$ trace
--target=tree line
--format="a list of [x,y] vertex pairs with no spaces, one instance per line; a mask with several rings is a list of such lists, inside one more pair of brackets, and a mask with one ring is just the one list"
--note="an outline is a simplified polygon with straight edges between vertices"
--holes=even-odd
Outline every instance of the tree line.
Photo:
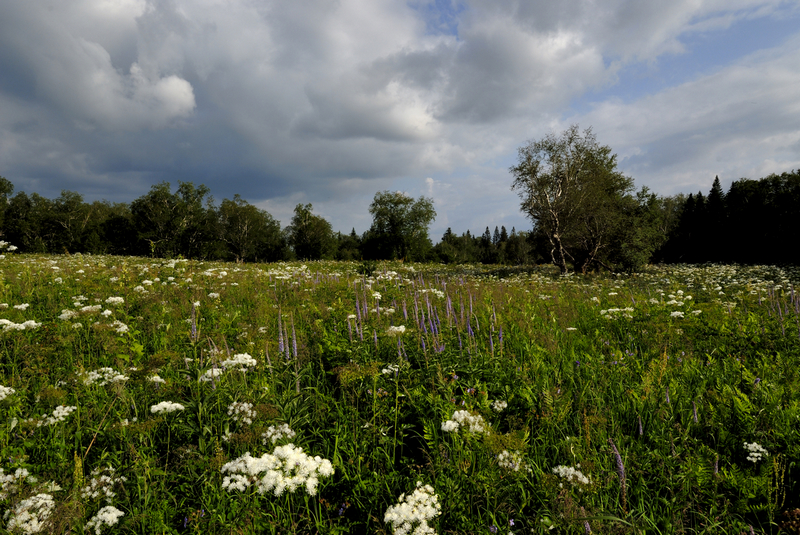
[[238,196],[216,203],[208,187],[180,181],[175,190],[167,181],[152,186],[149,192],[130,203],[86,202],[79,193],[65,190],[55,199],[15,191],[12,182],[0,176],[0,237],[18,247],[21,252],[107,254],[259,262],[299,259],[364,260],[398,259],[448,263],[522,264],[553,263],[564,273],[571,271],[634,271],[651,262],[679,262],[800,263],[800,249],[786,245],[800,233],[800,171],[753,180],[744,178],[733,182],[727,194],[716,177],[708,194],[660,196],[643,187],[635,192],[633,179],[616,170],[616,156],[608,146],[599,145],[590,128],[582,132],[575,125],[559,135],[553,134],[519,147],[518,164],[510,168],[512,187],[520,195],[521,209],[534,223],[530,231],[486,227],[483,234],[455,233],[449,228],[434,246],[427,230],[436,215],[432,199],[387,191],[377,192],[369,208],[374,223],[363,234],[335,232],[327,220],[313,212],[312,204],[298,204],[288,225],[283,228],[273,216]]

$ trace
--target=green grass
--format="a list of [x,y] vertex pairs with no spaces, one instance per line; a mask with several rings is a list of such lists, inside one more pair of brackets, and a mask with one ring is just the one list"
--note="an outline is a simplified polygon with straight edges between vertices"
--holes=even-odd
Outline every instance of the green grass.
[[[433,487],[441,510],[429,523],[437,533],[585,533],[587,523],[593,533],[750,533],[798,532],[787,523],[800,503],[800,297],[791,289],[800,271],[766,266],[662,266],[634,276],[559,277],[549,266],[518,269],[466,266],[380,264],[369,279],[352,263],[243,265],[115,257],[10,255],[0,260],[0,321],[0,386],[15,390],[0,401],[1,529],[22,521],[31,496],[51,495],[52,505],[26,512],[39,517],[42,533],[90,533],[86,523],[108,504],[125,513],[107,533],[392,533],[384,513],[420,483]],[[258,492],[255,484],[242,491],[224,489],[229,463],[248,453],[257,458],[289,443],[333,464],[334,474],[318,478],[317,492]],[[445,431],[441,425],[462,410],[484,421],[482,432]],[[257,361],[253,368],[212,371],[225,361],[245,352]],[[262,435],[284,423],[297,434],[271,443]],[[744,443],[759,443],[768,453],[757,462],[748,461]],[[156,415],[150,407],[164,401],[182,404],[183,410]],[[88,384],[87,375],[103,368],[118,381]],[[581,471],[588,483],[555,474],[559,465]],[[46,424],[58,406],[75,407],[62,421]],[[247,403],[248,422],[234,416],[232,403]],[[100,482],[101,471],[111,467],[113,479]],[[392,336],[389,326],[406,326],[404,334]],[[82,491],[94,481],[98,497]],[[13,476],[21,468],[37,480]],[[33,319],[34,328],[13,329]],[[624,467],[624,481],[612,442]]]

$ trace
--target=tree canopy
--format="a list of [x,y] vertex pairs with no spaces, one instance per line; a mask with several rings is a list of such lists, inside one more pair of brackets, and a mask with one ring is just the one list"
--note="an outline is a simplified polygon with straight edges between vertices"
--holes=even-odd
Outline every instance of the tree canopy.
[[585,271],[594,264],[604,264],[615,234],[623,223],[625,197],[633,190],[633,181],[616,170],[616,157],[608,146],[599,145],[590,127],[581,133],[577,125],[573,125],[558,136],[552,133],[539,140],[531,141],[518,149],[518,164],[509,168],[514,180],[512,186],[522,199],[521,208],[534,223],[534,230],[544,236],[550,244],[550,260],[564,273],[568,272],[570,263]]
[[429,226],[436,216],[432,199],[421,196],[416,200],[402,192],[383,191],[376,194],[369,208],[369,212],[373,217],[373,224],[368,232],[373,254],[377,258],[394,259],[424,260],[431,247],[428,231]]

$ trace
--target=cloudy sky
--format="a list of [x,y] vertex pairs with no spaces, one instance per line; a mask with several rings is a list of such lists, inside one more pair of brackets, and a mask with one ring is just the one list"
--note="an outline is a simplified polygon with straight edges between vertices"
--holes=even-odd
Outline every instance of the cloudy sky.
[[209,186],[217,201],[238,193],[288,225],[295,204],[310,203],[340,231],[366,231],[371,221],[367,208],[377,190],[397,190],[433,198],[438,215],[430,234],[436,242],[448,226],[458,233],[498,225],[527,229],[508,171],[521,144],[575,124],[593,129],[599,141],[616,151],[622,171],[660,194],[707,191],[718,174],[726,190],[732,180],[800,169],[800,2],[773,0],[164,0],[9,0],[0,2],[0,173],[22,190],[56,198],[64,188],[82,193],[85,199],[129,202],[160,181],[191,181]]

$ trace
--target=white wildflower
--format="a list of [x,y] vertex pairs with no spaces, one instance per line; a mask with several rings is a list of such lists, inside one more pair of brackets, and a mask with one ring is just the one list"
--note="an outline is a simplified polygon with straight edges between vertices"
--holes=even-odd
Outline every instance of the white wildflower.
[[748,453],[747,460],[751,462],[756,463],[764,457],[768,456],[768,451],[756,442],[750,443],[744,442],[744,448]]
[[492,409],[496,412],[502,412],[506,407],[507,409],[508,404],[506,401],[500,400],[495,400],[492,404]]
[[177,411],[182,411],[186,408],[181,404],[168,401],[164,401],[150,407],[151,413],[156,414],[169,413]]
[[387,334],[390,336],[396,336],[404,334],[406,330],[406,327],[401,325],[402,326],[390,326],[387,330]]
[[578,464],[577,468],[560,465],[552,469],[553,473],[575,486],[580,484],[587,485],[590,483],[590,479],[577,469],[581,467]]
[[96,535],[100,535],[101,532],[104,526],[110,527],[116,525],[121,517],[125,514],[115,507],[110,505],[108,505],[99,510],[97,514],[88,521],[85,527],[87,532],[88,531],[94,530]]
[[81,496],[85,499],[94,500],[99,498],[106,500],[109,504],[116,495],[114,488],[121,486],[127,479],[122,476],[117,476],[114,468],[109,466],[108,467],[94,469],[91,473],[89,483],[81,489]]
[[2,401],[16,392],[13,388],[0,385],[0,401]]
[[37,427],[48,426],[65,421],[68,416],[78,408],[75,406],[68,406],[58,405],[50,416],[46,415],[41,416],[44,419],[37,422]]
[[128,381],[129,377],[122,374],[109,367],[105,367],[83,374],[82,378],[85,385],[97,384],[99,386],[103,386],[109,383]]
[[529,471],[530,467],[522,461],[522,455],[519,451],[509,452],[507,450],[503,450],[498,456],[498,465],[506,470],[519,471],[521,467]]
[[274,444],[279,440],[286,438],[293,439],[297,434],[285,423],[278,426],[270,426],[265,433],[262,434],[262,443],[267,446],[267,440]]
[[389,507],[386,512],[384,518],[384,523],[391,523],[395,534],[400,535],[412,534],[417,535],[435,535],[435,530],[427,524],[441,513],[441,506],[433,488],[429,485],[423,486],[421,482],[417,482],[417,488],[409,495],[401,494],[397,504]]
[[251,485],[255,485],[257,491],[261,494],[271,492],[276,496],[280,496],[287,490],[293,494],[299,487],[304,487],[307,493],[312,496],[316,495],[320,477],[329,477],[333,475],[334,469],[331,462],[318,456],[311,457],[292,444],[276,447],[272,454],[265,454],[258,458],[252,457],[249,452],[223,466],[220,472],[232,474],[224,477],[222,487],[230,491],[236,490],[243,491]]
[[8,521],[7,528],[9,532],[20,531],[25,534],[31,534],[43,532],[50,526],[49,520],[55,507],[55,502],[51,494],[41,493],[21,501],[12,509],[8,510],[4,516]]
[[452,432],[457,431],[460,427],[464,427],[469,433],[483,433],[488,432],[486,426],[484,419],[481,415],[474,415],[465,410],[455,411],[451,419],[442,423],[442,430],[446,432]]
[[228,415],[232,417],[237,423],[243,423],[250,426],[257,414],[253,407],[253,403],[243,402],[235,402],[228,406]]
[[388,367],[382,369],[382,374],[388,375],[392,374],[396,374],[399,370],[399,366],[395,364],[390,364],[386,366]]

